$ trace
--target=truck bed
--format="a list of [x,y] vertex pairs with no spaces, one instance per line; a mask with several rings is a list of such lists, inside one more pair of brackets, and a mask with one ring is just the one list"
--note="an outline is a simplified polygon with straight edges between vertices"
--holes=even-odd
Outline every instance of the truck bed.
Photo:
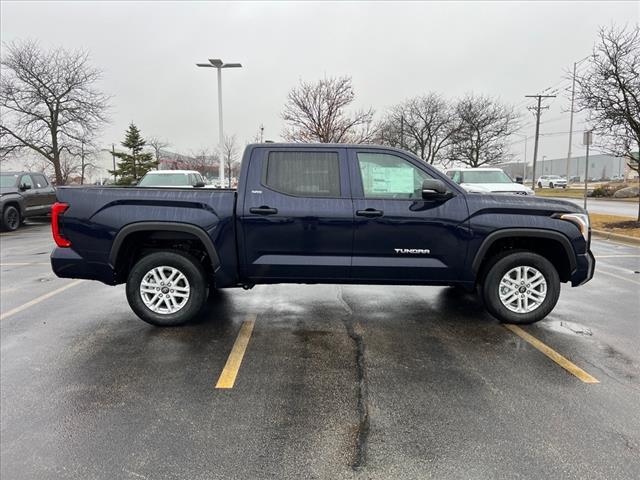
[[[114,276],[114,259],[110,256],[117,234],[125,227],[144,222],[148,225],[159,222],[191,225],[204,231],[212,240],[220,256],[225,256],[225,265],[234,277],[237,270],[234,213],[237,191],[227,189],[105,187],[85,187],[62,187],[58,189],[58,201],[70,205],[61,220],[61,228],[63,233],[73,238],[73,246],[67,250],[64,261],[58,261],[59,267],[75,277],[97,279],[109,284],[119,283],[123,280]],[[53,263],[54,272],[57,266]]]

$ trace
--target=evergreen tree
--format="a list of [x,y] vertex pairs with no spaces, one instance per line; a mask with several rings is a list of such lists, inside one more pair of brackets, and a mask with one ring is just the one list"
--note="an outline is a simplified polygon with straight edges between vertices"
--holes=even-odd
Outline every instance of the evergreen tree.
[[114,154],[119,158],[117,167],[115,171],[110,171],[111,174],[115,174],[117,178],[117,184],[122,185],[129,185],[134,181],[138,180],[150,170],[157,167],[158,163],[153,157],[152,153],[146,153],[142,151],[146,144],[145,140],[141,137],[140,131],[132,122],[125,134],[125,140],[120,144],[129,150],[129,152],[118,152]]

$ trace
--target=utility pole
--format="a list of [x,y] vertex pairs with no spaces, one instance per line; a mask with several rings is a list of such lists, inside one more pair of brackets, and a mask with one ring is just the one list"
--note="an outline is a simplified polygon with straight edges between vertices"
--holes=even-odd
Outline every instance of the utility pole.
[[260,129],[260,143],[264,143],[264,126],[265,125],[261,124]]
[[81,142],[81,177],[80,182],[82,186],[84,184],[85,170],[85,154],[84,147],[85,143],[84,138]]
[[401,115],[400,130],[400,148],[403,149],[404,149],[404,117],[405,116]]
[[557,95],[525,95],[525,98],[537,98],[537,107],[527,107],[531,110],[535,110],[536,118],[535,142],[534,145],[534,154],[532,168],[532,189],[536,190],[535,189],[536,181],[536,166],[538,150],[540,118],[542,109],[548,109],[548,106],[542,107],[541,102],[543,98],[555,98]]
[[566,172],[567,186],[569,182],[570,168],[570,164],[572,152],[572,135],[573,131],[574,109],[575,92],[576,74],[577,65],[591,57],[588,56],[574,63],[573,67],[572,88],[571,99],[570,122],[568,151],[566,165]]
[[116,162],[115,157],[116,159],[115,151],[115,147],[113,143],[112,145],[112,151],[111,149],[112,155],[113,168],[114,176],[114,184],[115,184],[117,180],[116,169]]

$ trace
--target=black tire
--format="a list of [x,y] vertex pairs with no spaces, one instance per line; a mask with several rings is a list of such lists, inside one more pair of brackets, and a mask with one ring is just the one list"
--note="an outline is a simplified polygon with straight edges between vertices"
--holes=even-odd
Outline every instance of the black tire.
[[[552,264],[545,258],[535,253],[524,251],[515,251],[496,258],[486,271],[480,289],[481,295],[487,310],[501,322],[517,324],[527,324],[536,322],[546,317],[553,309],[558,301],[560,290],[560,283],[558,273]],[[534,268],[540,272],[546,281],[546,295],[538,307],[528,313],[520,313],[512,311],[504,305],[500,298],[500,283],[503,277],[511,270],[521,266]]]
[[554,184],[552,183],[550,183],[549,186],[550,189],[554,189]]
[[22,222],[22,220],[19,209],[12,205],[8,205],[2,213],[2,229],[8,231],[14,231],[18,229]]
[[[206,301],[208,294],[208,287],[207,276],[201,263],[193,256],[182,252],[165,250],[151,253],[138,260],[129,273],[126,286],[126,292],[128,303],[136,315],[147,323],[158,326],[177,326],[185,324],[199,313]],[[183,306],[177,311],[173,313],[165,313],[155,312],[148,307],[143,300],[140,290],[141,283],[147,274],[155,268],[164,266],[171,267],[177,270],[185,276],[189,285],[189,295]]]
[[541,182],[538,182],[538,186],[541,190],[543,187]]

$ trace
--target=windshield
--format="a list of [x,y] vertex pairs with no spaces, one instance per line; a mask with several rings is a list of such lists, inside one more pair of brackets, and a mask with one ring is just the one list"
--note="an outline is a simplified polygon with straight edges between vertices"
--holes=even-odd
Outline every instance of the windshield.
[[11,187],[16,186],[18,175],[16,174],[3,174],[1,175],[0,176],[0,187]]
[[502,171],[464,171],[462,174],[462,183],[469,184],[501,183],[513,183],[511,179]]
[[144,187],[155,186],[192,186],[189,180],[189,175],[181,173],[169,173],[165,174],[146,174],[139,183],[138,186]]

